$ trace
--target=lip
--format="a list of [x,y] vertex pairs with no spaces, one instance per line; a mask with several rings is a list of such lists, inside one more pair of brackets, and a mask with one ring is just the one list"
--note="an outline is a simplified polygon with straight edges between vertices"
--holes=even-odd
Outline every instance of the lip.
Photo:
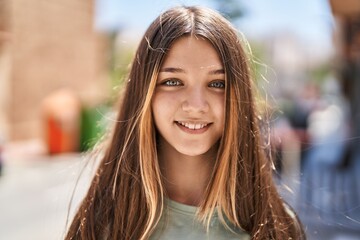
[[200,134],[206,132],[212,124],[212,123],[207,122],[203,122],[185,121],[175,121],[175,124],[183,131],[187,133],[194,134]]

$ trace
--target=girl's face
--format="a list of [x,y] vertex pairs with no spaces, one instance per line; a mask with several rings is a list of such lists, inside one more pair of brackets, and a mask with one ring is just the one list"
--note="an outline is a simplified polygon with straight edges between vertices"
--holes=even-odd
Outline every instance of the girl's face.
[[158,76],[156,89],[152,101],[152,108],[154,120],[157,129],[160,134],[160,146],[187,156],[197,156],[208,152],[218,141],[222,134],[224,126],[224,120],[225,76],[222,63],[216,51],[208,40],[197,37],[190,36],[188,37],[183,37],[175,41],[167,54]]

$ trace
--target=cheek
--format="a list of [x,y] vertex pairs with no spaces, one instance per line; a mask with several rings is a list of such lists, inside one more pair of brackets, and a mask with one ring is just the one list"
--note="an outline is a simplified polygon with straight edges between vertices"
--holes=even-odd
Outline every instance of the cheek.
[[215,98],[213,104],[214,108],[214,112],[218,118],[219,119],[224,120],[225,116],[225,102],[224,97],[218,97],[220,98]]
[[175,96],[170,96],[169,94],[163,93],[158,93],[153,96],[153,97],[151,105],[153,114],[153,116],[156,122],[161,121],[170,117],[173,115],[177,105],[177,101]]
[[155,125],[158,125],[158,120],[162,118],[158,116],[161,115],[161,108],[162,110],[161,102],[157,96],[154,96],[151,103],[152,113],[154,119]]
[[180,100],[179,101],[179,97],[177,94],[173,94],[165,92],[159,92],[161,93],[157,93],[153,96],[152,105],[153,109],[165,110],[161,108],[167,108],[165,109],[172,108],[173,108],[177,106]]

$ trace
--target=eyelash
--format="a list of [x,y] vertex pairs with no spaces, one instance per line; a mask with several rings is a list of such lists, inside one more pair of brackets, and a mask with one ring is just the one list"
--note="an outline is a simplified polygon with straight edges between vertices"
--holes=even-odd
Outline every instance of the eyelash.
[[[225,88],[225,82],[223,81],[214,81],[210,83],[209,86],[212,87],[221,89]],[[220,84],[222,86],[215,86],[215,84],[218,85]]]
[[[183,84],[180,80],[176,79],[168,79],[164,81],[160,84],[162,85],[171,87],[176,86],[182,86]],[[219,89],[224,89],[225,87],[225,81],[221,80],[218,80],[210,82],[208,86],[211,87]]]
[[174,79],[168,79],[164,81],[160,84],[162,85],[169,86],[178,86],[182,85],[182,82],[180,80]]

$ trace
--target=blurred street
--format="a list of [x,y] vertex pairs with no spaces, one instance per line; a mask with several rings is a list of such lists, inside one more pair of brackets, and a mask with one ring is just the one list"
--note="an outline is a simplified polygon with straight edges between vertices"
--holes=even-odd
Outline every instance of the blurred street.
[[[1,214],[0,221],[0,239],[14,240],[29,239],[43,240],[56,239],[63,239],[70,200],[78,178],[84,165],[81,157],[75,153],[70,155],[62,155],[50,157],[39,157],[37,160],[32,157],[7,161],[4,164],[2,176],[0,178],[0,210]],[[76,194],[73,200],[73,206],[80,201],[81,196],[89,181],[89,171],[85,171],[77,186]]]

